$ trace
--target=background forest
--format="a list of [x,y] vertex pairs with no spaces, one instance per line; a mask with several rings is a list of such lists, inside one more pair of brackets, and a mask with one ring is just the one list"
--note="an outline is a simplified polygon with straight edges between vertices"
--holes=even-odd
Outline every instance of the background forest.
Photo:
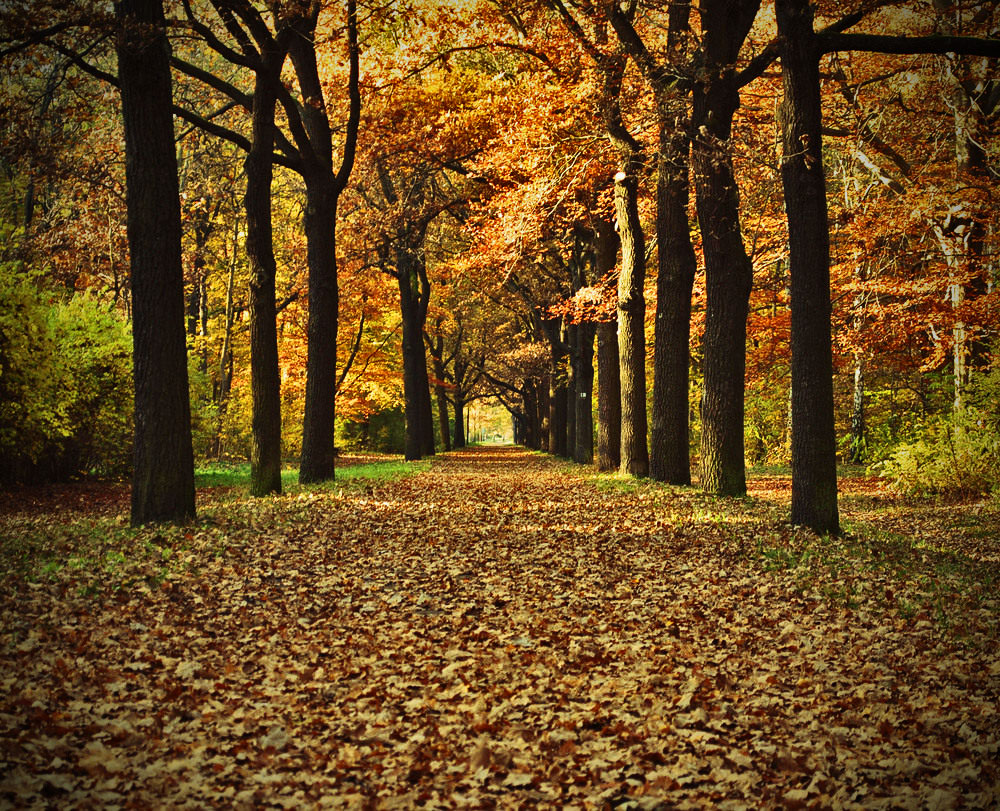
[[[336,357],[322,360],[336,372],[336,443],[421,456],[466,443],[468,409],[477,401],[499,402],[512,414],[517,442],[603,467],[682,482],[691,467],[709,492],[745,491],[744,465],[788,465],[792,453],[789,238],[782,179],[783,80],[773,3],[629,3],[403,0],[371,5],[187,0],[167,3],[182,223],[188,369],[194,453],[200,459],[246,460],[255,441],[251,337],[256,294],[272,298],[280,391],[280,457],[297,460],[303,450],[313,263],[322,249],[308,231],[318,201],[316,112],[325,116],[331,172],[344,181],[335,198]],[[989,57],[942,52],[885,54],[888,45],[862,36],[996,38],[1000,16],[994,4],[912,0],[860,4],[848,19],[841,3],[815,4],[815,31],[858,38],[819,59],[829,231],[834,420],[839,461],[875,466],[911,492],[985,493],[1000,487],[1000,369],[997,364],[998,72]],[[0,479],[6,484],[128,474],[132,462],[131,294],[126,226],[125,159],[111,11],[101,3],[13,3],[3,7],[0,163]],[[273,291],[261,286],[262,268],[253,201],[267,200]],[[273,131],[261,142],[260,103],[270,87]],[[310,22],[311,74],[300,34],[302,20]],[[639,359],[620,380],[619,352]],[[250,193],[266,163],[265,196]]]

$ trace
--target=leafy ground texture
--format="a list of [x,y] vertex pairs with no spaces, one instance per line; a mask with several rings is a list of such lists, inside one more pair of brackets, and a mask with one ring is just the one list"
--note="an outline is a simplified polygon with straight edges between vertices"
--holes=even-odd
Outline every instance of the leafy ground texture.
[[907,506],[864,477],[844,482],[845,538],[824,539],[787,525],[787,480],[779,476],[754,479],[748,500],[711,500],[690,489],[631,482],[513,448],[487,448],[445,455],[415,475],[258,500],[202,491],[199,522],[186,527],[128,530],[124,502],[91,494],[62,512],[4,504],[0,694],[0,806],[69,808],[889,808],[990,808],[1000,803],[1000,656],[998,648],[1000,549],[996,503]]

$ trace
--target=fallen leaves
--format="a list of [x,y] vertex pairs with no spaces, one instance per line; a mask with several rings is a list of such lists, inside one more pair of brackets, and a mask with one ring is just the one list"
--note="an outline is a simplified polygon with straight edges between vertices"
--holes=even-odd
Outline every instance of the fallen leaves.
[[433,471],[363,493],[298,496],[230,504],[201,529],[164,535],[155,547],[177,565],[158,580],[127,576],[119,588],[79,590],[89,573],[67,567],[35,584],[10,574],[0,604],[5,632],[0,705],[0,798],[20,806],[147,807],[168,799],[178,807],[556,807],[560,808],[987,807],[1000,784],[1000,678],[993,626],[981,622],[959,643],[926,620],[851,608],[801,589],[792,570],[773,567],[754,553],[746,534],[784,531],[741,506],[720,519],[690,490],[600,488],[548,459],[510,449],[453,454],[436,461]]

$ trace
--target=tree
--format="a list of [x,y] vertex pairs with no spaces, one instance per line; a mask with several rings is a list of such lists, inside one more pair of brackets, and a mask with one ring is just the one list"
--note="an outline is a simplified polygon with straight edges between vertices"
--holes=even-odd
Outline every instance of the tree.
[[[336,247],[337,205],[354,165],[361,108],[359,81],[359,50],[356,0],[347,0],[348,84],[349,109],[340,166],[334,171],[331,126],[317,64],[316,35],[321,2],[312,0],[288,23],[293,33],[289,50],[304,104],[301,109],[302,126],[292,131],[302,159],[301,169],[306,188],[305,230],[308,242],[308,288],[309,306],[306,391],[299,481],[307,483],[333,478],[335,470],[336,363],[339,308]],[[293,115],[287,104],[286,111]]]
[[821,108],[818,53],[808,0],[777,0],[776,7],[779,29],[785,97],[781,110],[783,139],[782,176],[789,219],[789,257],[791,271],[792,411],[792,520],[821,532],[839,533],[837,498],[836,452],[833,406],[833,368],[830,329],[829,233],[827,219],[826,190],[821,147]]
[[195,497],[185,335],[180,210],[176,158],[174,147],[169,49],[161,0],[124,0],[117,6],[117,53],[126,149],[128,232],[132,286],[135,401],[135,444],[130,522],[135,526],[154,521],[185,521],[195,516]]
[[829,226],[827,221],[825,176],[822,161],[822,112],[819,88],[819,58],[823,53],[841,50],[867,50],[888,53],[966,53],[1000,57],[1000,42],[951,36],[913,37],[840,33],[861,18],[862,14],[850,15],[819,34],[814,31],[812,12],[806,0],[776,0],[785,98],[782,108],[783,153],[782,172],[788,216],[791,272],[792,358],[792,520],[820,532],[839,533],[833,407],[829,267]]
[[691,239],[688,214],[690,141],[688,103],[691,67],[684,46],[690,32],[690,4],[684,3],[670,4],[667,14],[667,45],[665,57],[657,60],[626,14],[615,3],[610,6],[609,18],[623,47],[634,61],[653,90],[658,133],[656,211],[656,229],[658,265],[654,330],[654,373],[650,445],[650,476],[654,479],[681,485],[690,484],[689,419],[689,389],[691,300],[696,271],[696,259]]

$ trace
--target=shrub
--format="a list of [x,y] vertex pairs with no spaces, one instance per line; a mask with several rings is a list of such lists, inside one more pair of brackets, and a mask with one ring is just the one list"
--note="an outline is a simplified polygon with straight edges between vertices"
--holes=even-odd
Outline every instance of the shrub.
[[911,495],[973,496],[1000,492],[1000,368],[986,374],[981,372],[966,394],[967,407],[926,424],[916,440],[900,444],[878,467],[884,475],[892,479],[897,489]]
[[37,287],[38,278],[16,265],[4,265],[0,273],[0,481],[6,483],[66,479],[85,473],[116,475],[126,472],[130,462],[132,414],[131,342],[127,323],[88,295],[78,294],[65,302]]

